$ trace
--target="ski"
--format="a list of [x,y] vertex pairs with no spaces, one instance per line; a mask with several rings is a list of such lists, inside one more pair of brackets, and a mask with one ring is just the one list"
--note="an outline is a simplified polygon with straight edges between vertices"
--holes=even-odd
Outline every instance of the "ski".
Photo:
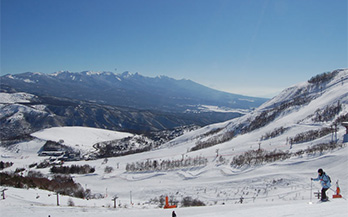
[[331,201],[327,199],[325,200],[320,200],[317,202],[318,204],[322,203],[331,202]]

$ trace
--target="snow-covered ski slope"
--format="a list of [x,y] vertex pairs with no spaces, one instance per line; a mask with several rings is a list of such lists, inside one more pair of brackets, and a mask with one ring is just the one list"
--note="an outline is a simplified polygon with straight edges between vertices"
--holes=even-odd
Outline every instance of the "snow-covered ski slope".
[[[332,190],[328,192],[331,202],[321,204],[317,204],[317,199],[312,197],[313,204],[309,204],[310,200],[310,177],[315,177],[317,168],[323,167],[334,180],[339,179],[343,197],[347,195],[347,181],[348,147],[320,156],[308,156],[284,161],[237,172],[225,165],[215,166],[211,165],[204,168],[166,172],[158,172],[134,174],[124,172],[122,165],[125,159],[119,158],[109,159],[108,163],[103,164],[103,159],[91,162],[79,162],[82,164],[87,163],[96,167],[96,173],[91,175],[77,175],[73,177],[84,186],[91,189],[95,193],[99,192],[107,197],[100,199],[86,200],[59,196],[60,206],[56,207],[56,197],[54,193],[37,189],[19,189],[7,187],[5,200],[0,199],[1,216],[54,216],[67,217],[72,215],[88,217],[97,216],[170,216],[172,210],[165,210],[149,203],[150,199],[164,195],[175,196],[178,200],[182,196],[189,196],[204,201],[208,206],[202,207],[179,208],[175,209],[178,216],[218,216],[225,217],[233,215],[250,216],[260,215],[273,217],[286,216],[306,216],[310,217],[325,216],[346,216],[348,209],[348,202],[344,199],[332,199]],[[113,166],[116,170],[109,175],[102,172],[106,165]],[[112,199],[116,194],[118,198],[117,204],[122,206],[114,210]],[[313,182],[313,193],[321,188],[317,182]],[[73,201],[74,207],[68,207],[69,199]],[[22,161],[28,161],[27,155],[22,155]],[[238,203],[242,195],[244,199],[243,204]],[[133,205],[130,204],[130,194],[132,194]],[[137,156],[134,156],[128,160],[137,160]],[[121,163],[118,170],[116,164]]]
[[[313,141],[290,144],[289,138],[293,138],[300,133],[331,126],[337,118],[348,113],[348,70],[341,70],[335,77],[321,84],[310,84],[306,82],[289,88],[279,95],[252,112],[240,118],[202,128],[196,131],[190,132],[169,142],[157,150],[133,155],[108,159],[107,164],[103,159],[92,161],[71,162],[66,164],[88,164],[96,168],[96,173],[85,175],[73,175],[75,180],[85,188],[91,189],[93,193],[99,193],[107,197],[102,199],[84,200],[73,198],[75,207],[67,207],[68,197],[61,195],[61,207],[56,207],[56,198],[52,193],[36,189],[25,190],[10,188],[6,191],[7,200],[0,200],[1,216],[72,216],[135,216],[170,216],[172,211],[157,208],[151,201],[163,195],[167,195],[179,201],[188,196],[203,201],[207,206],[175,209],[177,216],[253,216],[257,215],[274,217],[285,216],[346,216],[348,212],[348,202],[344,199],[333,199],[327,203],[317,204],[317,198],[312,197],[313,204],[309,204],[312,183],[314,193],[321,188],[318,182],[311,182],[310,177],[316,177],[318,168],[323,168],[330,176],[333,181],[333,190],[335,190],[335,182],[339,180],[342,195],[348,199],[348,146],[320,154],[298,156],[286,160],[255,166],[234,167],[230,165],[232,158],[247,151],[260,148],[271,151],[276,149],[293,152],[321,143],[329,142],[336,137],[329,134]],[[208,159],[206,165],[161,171],[127,172],[125,169],[127,164],[152,160],[158,161],[194,158],[200,156]],[[28,143],[17,144],[13,150],[1,149],[1,161],[14,161],[15,165],[4,170],[14,170],[17,166],[26,168],[36,159],[40,162],[43,158],[36,157],[36,151],[43,145],[41,140],[35,140]],[[214,146],[196,151],[189,151],[199,141],[203,142],[232,131],[236,134],[233,139]],[[340,112],[329,120],[315,121],[316,114],[322,114],[326,107],[338,104],[342,105]],[[263,112],[268,115],[275,114],[270,122],[248,132],[244,131]],[[285,128],[284,133],[261,141],[262,136],[281,127]],[[340,143],[345,132],[343,127],[339,125],[337,137]],[[113,210],[111,198],[118,195],[118,208]],[[110,173],[104,173],[105,166],[110,166],[115,169]],[[304,98],[308,99],[302,103],[292,103],[291,100],[300,100]],[[331,199],[334,191],[328,190],[328,194]],[[48,169],[38,170],[48,174]],[[280,106],[289,101],[288,106]],[[220,162],[220,155],[225,161]],[[243,204],[239,203],[243,197]]]

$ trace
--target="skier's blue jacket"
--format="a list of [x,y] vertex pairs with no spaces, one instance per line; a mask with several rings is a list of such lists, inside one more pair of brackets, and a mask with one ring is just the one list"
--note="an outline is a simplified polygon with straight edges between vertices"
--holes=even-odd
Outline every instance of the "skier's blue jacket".
[[329,188],[331,187],[331,183],[329,178],[328,175],[327,176],[324,172],[322,175],[318,175],[318,177],[312,180],[317,181],[321,180],[320,181],[320,182],[323,188]]

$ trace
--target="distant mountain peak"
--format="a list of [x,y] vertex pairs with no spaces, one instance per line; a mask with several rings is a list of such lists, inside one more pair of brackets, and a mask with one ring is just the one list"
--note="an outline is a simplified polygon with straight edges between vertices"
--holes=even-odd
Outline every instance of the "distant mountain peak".
[[62,74],[71,74],[74,72],[66,71],[57,71],[59,72],[55,72],[47,75],[54,76],[58,76]]
[[127,71],[122,72],[124,73],[119,74],[120,76],[125,77],[130,77],[134,75],[134,73]]

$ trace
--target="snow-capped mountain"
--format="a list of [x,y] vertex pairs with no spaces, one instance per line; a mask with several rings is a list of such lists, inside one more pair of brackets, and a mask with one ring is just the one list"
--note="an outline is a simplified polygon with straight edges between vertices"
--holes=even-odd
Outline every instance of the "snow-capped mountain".
[[42,73],[26,73],[1,76],[2,89],[14,89],[18,92],[26,92],[41,96],[47,95],[51,96],[68,98],[80,100],[96,102],[102,104],[127,107],[144,110],[171,111],[171,112],[200,111],[196,107],[203,105],[223,107],[237,109],[249,109],[257,107],[261,104],[266,101],[266,99],[237,95],[211,89],[190,80],[177,80],[164,76],[159,76],[154,78],[142,76],[138,73],[125,72],[121,74],[117,74],[110,72],[92,72],[88,71],[76,73],[65,71],[50,74]]

